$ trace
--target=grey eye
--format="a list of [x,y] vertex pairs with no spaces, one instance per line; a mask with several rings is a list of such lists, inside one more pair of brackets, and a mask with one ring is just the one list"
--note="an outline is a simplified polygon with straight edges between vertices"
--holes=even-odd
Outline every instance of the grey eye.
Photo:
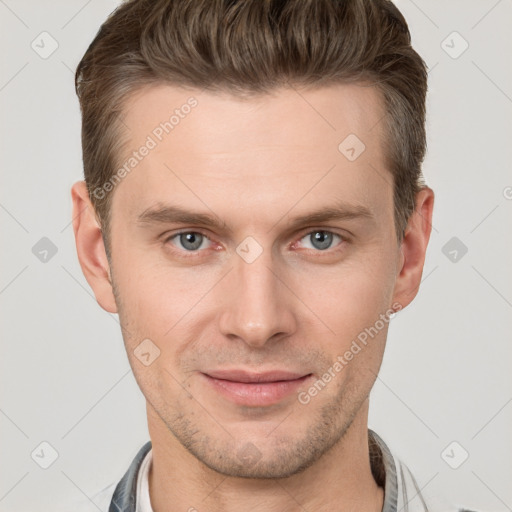
[[341,240],[341,237],[338,235],[328,231],[318,230],[312,232],[305,236],[302,240],[310,243],[312,247],[305,247],[309,248],[313,248],[319,250],[325,250],[330,248],[332,244],[335,236]]
[[203,241],[207,240],[205,236],[199,233],[195,232],[188,232],[184,233],[177,234],[174,238],[179,237],[179,242],[183,248],[189,251],[194,251],[200,248],[203,242]]

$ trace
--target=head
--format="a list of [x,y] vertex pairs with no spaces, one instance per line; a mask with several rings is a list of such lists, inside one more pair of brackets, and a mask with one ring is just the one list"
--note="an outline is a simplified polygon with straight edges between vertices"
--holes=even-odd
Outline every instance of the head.
[[[425,152],[425,102],[427,76],[424,62],[412,48],[406,22],[391,2],[384,0],[280,0],[139,0],[125,2],[108,17],[77,68],[76,85],[82,112],[82,139],[85,180],[73,187],[75,237],[81,266],[102,308],[119,314],[130,365],[147,402],[150,428],[165,430],[204,465],[228,475],[267,478],[288,476],[304,470],[335,445],[367,407],[368,397],[382,360],[391,313],[408,305],[418,290],[429,236],[434,194],[421,180],[421,165]],[[237,370],[256,375],[286,371],[301,379],[289,385],[294,391],[263,402],[240,397],[237,390],[226,390],[218,377]]]

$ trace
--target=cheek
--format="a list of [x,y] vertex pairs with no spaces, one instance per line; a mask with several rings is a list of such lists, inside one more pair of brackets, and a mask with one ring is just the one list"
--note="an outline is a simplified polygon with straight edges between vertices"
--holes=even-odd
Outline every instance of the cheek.
[[126,276],[126,279],[119,277],[118,287],[122,302],[122,309],[123,319],[132,326],[132,328],[141,335],[148,337],[154,336],[158,333],[164,332],[171,327],[173,306],[172,301],[174,293],[165,292],[166,288],[150,279],[141,272],[137,277]]
[[116,284],[120,301],[119,316],[124,332],[123,336],[128,353],[133,361],[132,365],[141,366],[134,359],[134,352],[144,339],[150,339],[158,348],[159,356],[151,366],[152,372],[163,366],[168,370],[180,366],[180,358],[185,350],[192,350],[194,344],[207,330],[211,330],[211,337],[215,337],[214,329],[215,307],[215,284],[223,276],[213,269],[176,268],[164,263],[156,263],[144,254],[133,251],[113,263]]
[[[329,270],[318,269],[314,272],[304,273],[300,282],[300,296],[305,297],[305,302],[314,314],[334,332],[333,336],[338,342],[342,340],[349,341],[367,327],[373,325],[388,309],[392,298],[394,279],[392,258],[383,257],[384,251],[375,251],[373,255],[369,254],[359,258],[353,258],[351,262]],[[299,286],[298,280],[295,286]]]
[[144,334],[144,332],[161,335],[167,331],[173,324],[175,317],[183,315],[186,303],[188,303],[187,296],[193,294],[194,288],[190,288],[190,281],[186,279],[180,269],[176,269],[155,260],[153,253],[157,248],[143,250],[136,247],[130,247],[125,241],[127,237],[120,238],[116,250],[112,255],[115,281],[127,321],[136,326],[138,331]]

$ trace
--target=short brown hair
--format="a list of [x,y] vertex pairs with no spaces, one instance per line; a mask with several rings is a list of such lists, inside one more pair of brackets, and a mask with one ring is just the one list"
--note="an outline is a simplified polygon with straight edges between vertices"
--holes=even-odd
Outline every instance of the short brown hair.
[[265,94],[279,87],[294,86],[312,87],[354,81],[375,85],[381,91],[386,111],[383,121],[386,138],[386,164],[393,178],[396,236],[401,240],[408,220],[414,209],[416,194],[423,185],[421,166],[426,151],[425,106],[427,87],[427,68],[421,57],[412,49],[408,23],[390,0],[128,0],[119,6],[103,24],[78,65],[75,77],[75,86],[82,112],[82,141],[84,174],[90,196],[107,242],[111,194],[99,199],[94,192],[111,178],[119,164],[123,131],[121,115],[127,97],[148,85],[164,84],[226,92],[243,97]]

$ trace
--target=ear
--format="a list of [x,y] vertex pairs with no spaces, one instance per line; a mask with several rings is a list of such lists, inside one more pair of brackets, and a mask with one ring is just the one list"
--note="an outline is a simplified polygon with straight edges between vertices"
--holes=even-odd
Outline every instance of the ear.
[[101,229],[96,217],[93,205],[90,200],[86,184],[83,180],[74,184],[71,190],[73,209],[73,227],[78,257],[84,276],[94,292],[97,301],[102,308],[111,313],[118,313],[112,287],[110,269],[103,241]]
[[434,200],[434,191],[428,187],[424,187],[417,193],[416,200],[415,209],[408,222],[400,249],[399,273],[396,280],[393,298],[394,302],[399,303],[403,309],[413,300],[417,293],[421,282],[427,246],[429,241],[432,225],[432,219]]

